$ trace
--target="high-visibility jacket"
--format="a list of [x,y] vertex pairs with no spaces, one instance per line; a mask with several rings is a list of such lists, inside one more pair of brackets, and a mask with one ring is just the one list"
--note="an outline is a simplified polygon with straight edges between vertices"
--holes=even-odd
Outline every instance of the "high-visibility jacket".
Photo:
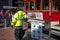
[[19,11],[17,12],[16,12],[14,16],[13,15],[11,25],[14,26],[22,26],[22,22],[23,20],[21,19],[28,18],[25,12],[23,11]]

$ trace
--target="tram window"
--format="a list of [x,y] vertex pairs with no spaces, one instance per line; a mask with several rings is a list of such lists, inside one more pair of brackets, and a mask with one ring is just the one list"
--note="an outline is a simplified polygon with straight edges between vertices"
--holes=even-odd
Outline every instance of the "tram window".
[[26,10],[28,10],[28,3],[26,3]]
[[57,0],[52,0],[52,10],[57,10],[57,6],[55,5],[56,1]]
[[49,10],[49,0],[43,0],[42,2],[43,6],[43,10]]
[[30,10],[34,10],[34,2],[30,2]]
[[36,0],[36,9],[39,10],[40,10],[40,0]]

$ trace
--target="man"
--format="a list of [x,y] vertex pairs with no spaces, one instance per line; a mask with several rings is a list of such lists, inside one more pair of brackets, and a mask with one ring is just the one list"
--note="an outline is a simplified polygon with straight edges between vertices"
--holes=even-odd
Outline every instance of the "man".
[[17,11],[12,18],[12,21],[11,26],[14,27],[15,27],[15,34],[16,40],[21,40],[25,32],[26,31],[22,29],[22,24],[23,26],[22,22],[25,21],[27,21],[27,16],[25,12],[20,10],[21,11]]

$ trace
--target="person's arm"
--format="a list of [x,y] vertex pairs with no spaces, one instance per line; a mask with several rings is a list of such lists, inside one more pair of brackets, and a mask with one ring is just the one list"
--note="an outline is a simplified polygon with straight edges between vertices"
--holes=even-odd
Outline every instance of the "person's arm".
[[26,22],[28,19],[28,17],[24,11],[23,13],[23,18]]
[[16,12],[15,14],[12,18],[11,25],[12,27],[15,26],[18,16]]

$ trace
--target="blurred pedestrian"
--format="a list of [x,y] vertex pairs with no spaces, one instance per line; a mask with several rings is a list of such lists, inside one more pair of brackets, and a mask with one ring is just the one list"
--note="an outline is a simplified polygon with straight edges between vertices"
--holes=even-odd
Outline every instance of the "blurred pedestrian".
[[25,12],[21,10],[18,10],[14,15],[12,18],[11,26],[14,27],[15,27],[15,34],[16,40],[21,40],[24,35],[25,31],[25,30],[22,29],[23,24],[22,23],[23,21],[27,21],[27,17],[28,18]]
[[0,10],[0,23],[2,23],[3,16],[2,13],[3,15],[3,10]]
[[9,10],[6,10],[3,15],[5,17],[3,18],[7,20],[5,20],[6,22],[6,27],[9,27],[10,23],[9,22]]
[[0,20],[2,18],[2,14],[0,10]]

